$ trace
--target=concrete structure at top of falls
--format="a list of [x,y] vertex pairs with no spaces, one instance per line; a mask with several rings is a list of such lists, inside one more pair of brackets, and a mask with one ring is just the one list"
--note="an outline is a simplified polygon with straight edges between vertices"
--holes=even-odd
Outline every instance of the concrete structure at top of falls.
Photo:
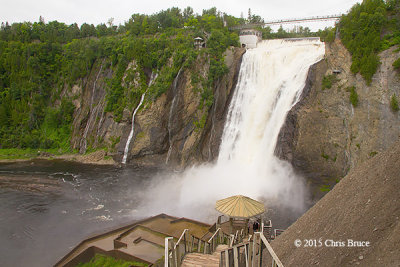
[[[325,46],[318,38],[304,39],[283,39],[258,42],[257,48],[247,50],[243,57],[238,80],[229,108],[223,132],[218,159],[215,165],[205,167],[193,168],[187,172],[182,184],[181,199],[188,207],[203,201],[211,205],[215,200],[232,195],[241,194],[254,198],[275,199],[282,205],[299,211],[305,208],[304,191],[303,183],[294,173],[289,163],[280,160],[274,155],[274,151],[279,133],[288,112],[300,98],[308,73],[309,67],[324,58]],[[203,197],[206,192],[207,198]]]
[[262,38],[262,34],[260,31],[253,29],[244,29],[240,31],[239,36],[241,46],[247,48],[256,48],[258,43],[261,42]]

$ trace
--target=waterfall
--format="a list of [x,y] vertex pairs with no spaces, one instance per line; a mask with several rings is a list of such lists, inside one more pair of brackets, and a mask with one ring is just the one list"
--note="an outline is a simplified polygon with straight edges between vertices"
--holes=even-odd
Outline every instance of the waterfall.
[[[230,196],[240,194],[265,201],[269,207],[273,205],[289,209],[289,213],[302,213],[305,208],[305,188],[303,180],[294,174],[292,167],[289,163],[278,159],[274,154],[275,147],[279,133],[288,112],[298,101],[302,93],[310,66],[323,58],[325,51],[324,43],[320,42],[318,37],[304,39],[286,39],[263,41],[258,44],[257,48],[247,50],[243,57],[237,84],[228,111],[217,160],[214,164],[207,164],[190,168],[182,173],[164,181],[158,181],[149,195],[153,196],[157,194],[166,198],[148,205],[148,209],[171,213],[200,219],[210,215],[216,200]],[[177,203],[177,207],[165,207],[167,203]],[[167,193],[172,187],[176,195],[171,196]]]
[[[140,101],[138,105],[135,109],[132,115],[132,119],[131,122],[132,122],[130,134],[129,135],[125,146],[124,153],[122,161],[122,164],[126,164],[127,159],[129,152],[130,144],[134,134],[134,124],[135,116],[137,112],[143,103],[145,95],[147,91],[147,89],[142,95]],[[156,73],[152,73],[150,79],[148,87],[149,87],[153,84],[154,80],[158,77],[158,74]]]
[[173,141],[172,138],[173,137],[172,130],[172,122],[175,109],[176,109],[177,103],[178,94],[177,89],[178,81],[181,74],[182,68],[178,71],[178,73],[173,82],[172,86],[172,90],[173,98],[170,108],[168,122],[168,131],[169,143],[169,147],[165,163],[167,164],[169,161],[172,150]]
[[243,59],[238,81],[229,110],[223,133],[217,165],[233,162],[255,168],[265,169],[265,163],[275,159],[274,152],[278,135],[288,112],[298,100],[304,87],[309,67],[324,56],[324,45],[314,38],[296,40],[290,39],[265,41],[259,44],[257,49],[248,50]]
[[88,115],[89,117],[85,127],[84,132],[82,139],[80,143],[80,151],[81,153],[85,153],[87,148],[87,136],[90,126],[97,115],[98,113],[98,106],[96,106],[95,110],[93,110],[93,106],[96,89],[96,85],[101,72],[103,67],[104,59],[103,60],[94,82],[93,85],[89,111]]

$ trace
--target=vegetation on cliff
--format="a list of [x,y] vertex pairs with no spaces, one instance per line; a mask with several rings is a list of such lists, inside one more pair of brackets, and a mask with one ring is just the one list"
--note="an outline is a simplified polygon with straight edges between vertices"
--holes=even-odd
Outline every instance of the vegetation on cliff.
[[[219,12],[214,8],[203,11],[202,15],[194,14],[190,7],[182,11],[176,7],[151,15],[134,14],[124,25],[114,26],[111,19],[108,24],[92,25],[84,24],[79,28],[76,24],[68,25],[55,21],[47,23],[41,18],[35,23],[26,22],[13,24],[3,23],[0,30],[0,148],[60,148],[65,151],[70,149],[69,141],[75,107],[67,93],[75,85],[84,86],[96,62],[100,61],[114,73],[108,82],[105,111],[114,113],[114,121],[120,121],[124,108],[136,105],[142,93],[147,90],[148,102],[153,100],[168,90],[180,69],[189,68],[200,53],[210,59],[210,74],[200,93],[208,107],[212,101],[212,84],[227,71],[221,54],[231,45],[238,45],[238,34],[229,32],[223,24],[224,19],[231,26],[239,23],[239,19]],[[208,38],[207,48],[200,52],[193,47],[193,38],[197,36]],[[148,72],[156,72],[160,75],[151,88],[147,88]],[[134,60],[138,66],[132,73],[127,72],[128,64]],[[129,86],[137,72],[139,76],[139,86]]]
[[[188,70],[191,74],[193,90],[201,96],[200,109],[207,111],[214,101],[213,92],[215,84],[227,71],[224,61],[223,54],[229,46],[238,46],[238,32],[228,28],[248,22],[255,23],[263,21],[261,17],[251,14],[251,10],[247,19],[234,17],[220,12],[215,8],[204,10],[201,15],[194,13],[191,7],[183,9],[171,8],[152,15],[135,14],[123,25],[115,26],[110,19],[107,24],[94,25],[85,23],[79,27],[75,24],[67,25],[58,21],[45,22],[43,18],[33,23],[28,22],[8,24],[2,23],[0,31],[0,148],[31,148],[71,150],[70,142],[75,109],[75,100],[82,101],[82,96],[70,94],[75,84],[84,89],[90,78],[96,75],[98,65],[110,71],[111,75],[106,78],[107,87],[104,111],[112,113],[114,121],[120,122],[125,108],[132,110],[138,103],[141,95],[146,91],[146,101],[151,103],[170,88],[179,71]],[[366,0],[361,4],[356,4],[348,15],[343,16],[339,25],[342,41],[352,54],[353,59],[352,72],[360,72],[369,83],[379,63],[378,51],[400,43],[399,18],[399,0]],[[298,27],[291,31],[286,31],[281,27],[276,33],[267,27],[262,29],[263,39],[310,36],[319,36],[326,41],[334,40],[336,28],[330,28],[314,33],[308,28]],[[194,37],[202,37],[206,42],[206,49],[196,50],[193,42]],[[194,63],[200,59],[209,66],[207,74],[199,73]],[[194,122],[197,128],[203,128],[207,118],[207,112],[203,112],[201,118]],[[159,78],[148,88],[150,73],[157,73]],[[336,81],[325,79],[327,89]],[[394,64],[395,69],[399,66],[398,59]]]
[[392,46],[400,43],[400,21],[399,14],[400,6],[398,0],[391,0],[387,1],[379,0],[365,0],[360,4],[354,5],[348,14],[342,16],[339,24],[340,34],[343,43],[352,55],[352,62],[351,71],[354,73],[360,73],[369,85],[372,81],[372,77],[375,73],[380,63],[378,53]]

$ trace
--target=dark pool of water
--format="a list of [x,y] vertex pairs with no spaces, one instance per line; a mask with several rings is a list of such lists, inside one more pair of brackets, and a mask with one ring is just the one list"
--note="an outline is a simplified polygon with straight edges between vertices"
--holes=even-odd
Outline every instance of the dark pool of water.
[[153,176],[161,171],[156,169],[127,167],[123,168],[107,166],[85,165],[77,163],[58,161],[30,161],[32,162],[0,163],[0,266],[52,266],[83,239],[106,229],[130,222],[141,217],[135,211],[138,207],[143,190]]

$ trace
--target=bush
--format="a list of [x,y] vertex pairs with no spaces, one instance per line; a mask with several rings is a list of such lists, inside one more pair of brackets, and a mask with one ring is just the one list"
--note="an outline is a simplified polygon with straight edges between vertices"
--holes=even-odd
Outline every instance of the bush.
[[348,91],[350,91],[350,98],[349,96],[350,101],[353,106],[353,107],[357,107],[359,102],[358,95],[355,89],[355,86],[353,86],[348,88]]
[[390,106],[393,112],[395,112],[399,111],[399,105],[395,94],[394,93],[391,97],[390,102]]
[[400,59],[399,57],[396,61],[395,60],[393,64],[392,64],[395,69],[400,70]]
[[331,88],[334,83],[338,81],[338,80],[335,75],[331,74],[331,75],[324,76],[322,82],[322,90],[329,89]]
[[343,43],[352,55],[352,62],[351,71],[354,73],[360,73],[366,81],[368,85],[371,83],[373,74],[375,73],[379,65],[379,58],[377,54],[381,49],[381,34],[387,21],[387,18],[385,2],[381,0],[364,0],[361,4],[357,4],[353,6],[348,14],[343,16],[340,21],[340,33]]

